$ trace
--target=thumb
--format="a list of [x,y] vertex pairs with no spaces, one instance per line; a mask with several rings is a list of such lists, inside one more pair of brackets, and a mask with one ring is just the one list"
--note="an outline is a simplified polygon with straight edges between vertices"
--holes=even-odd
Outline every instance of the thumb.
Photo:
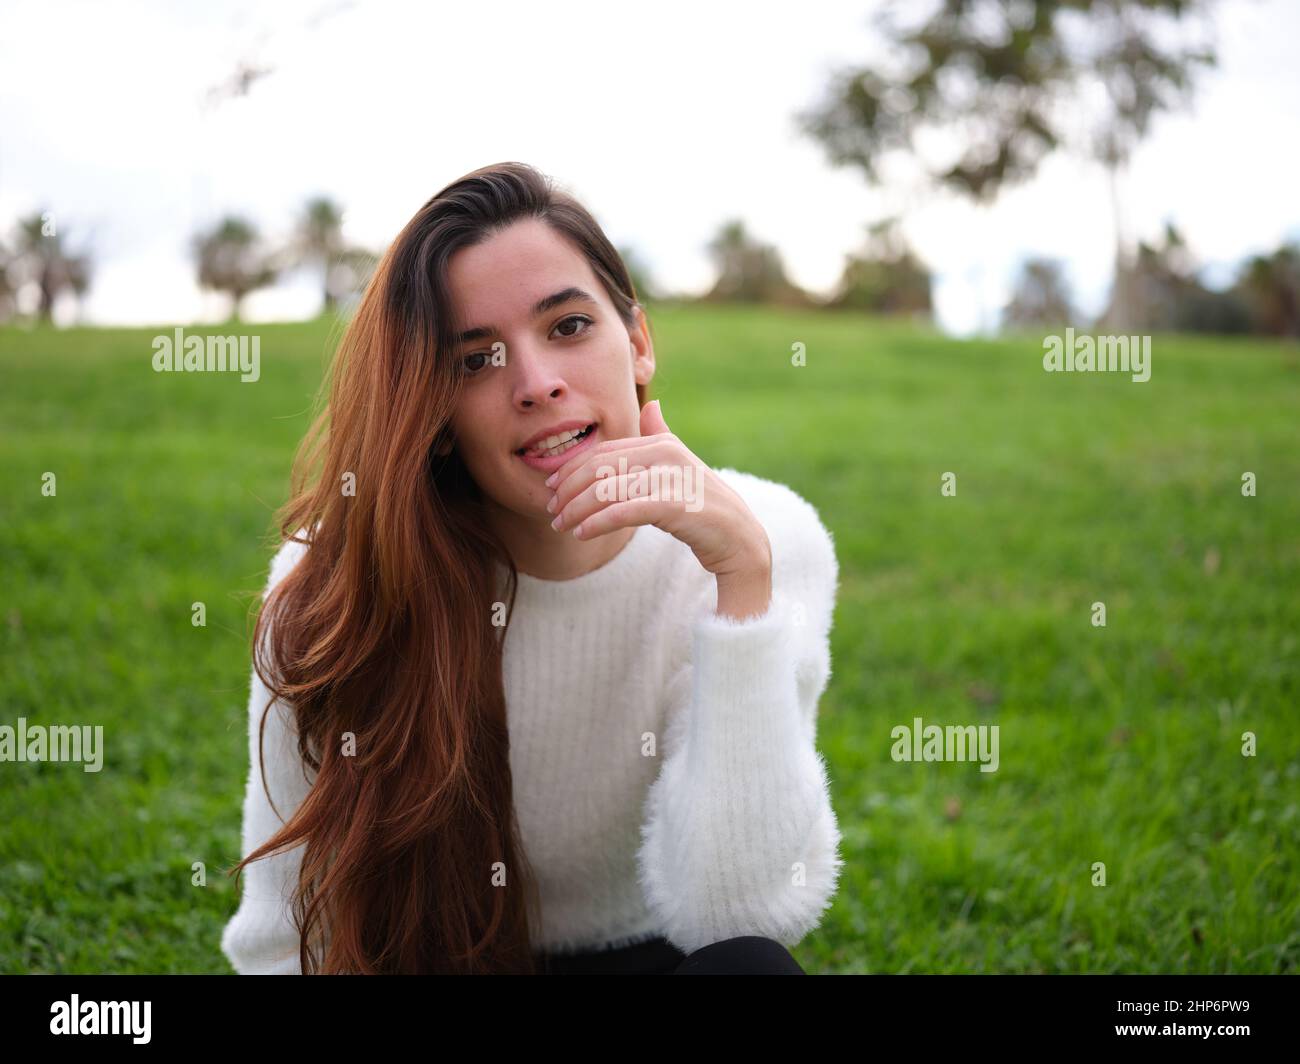
[[659,400],[652,400],[641,409],[640,426],[642,436],[646,436],[671,431],[663,417]]

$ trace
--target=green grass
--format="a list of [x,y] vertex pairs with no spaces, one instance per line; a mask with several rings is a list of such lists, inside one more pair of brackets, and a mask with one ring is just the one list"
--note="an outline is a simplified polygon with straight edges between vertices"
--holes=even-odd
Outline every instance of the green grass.
[[[830,767],[846,866],[834,907],[795,953],[811,972],[1294,972],[1300,969],[1300,668],[1300,351],[1274,343],[1157,336],[1149,384],[1115,374],[1044,374],[1038,341],[960,342],[862,316],[663,306],[653,316],[659,370],[654,389],[671,427],[710,466],[732,466],[787,483],[815,505],[835,537],[841,568],[830,686],[820,706],[819,745]],[[237,859],[246,752],[249,606],[265,581],[269,524],[331,348],[332,328],[318,323],[261,327],[262,380],[150,371],[152,330],[0,330],[0,561],[3,565],[1,724],[102,722],[113,770],[89,774],[72,764],[0,764],[0,972],[228,972],[218,938],[238,899],[225,871]],[[918,716],[936,724],[998,724],[1001,765],[893,762],[889,730]],[[207,628],[190,626],[191,602],[207,603]],[[1242,732],[1258,735],[1258,757],[1241,756]],[[40,495],[43,472],[57,472],[57,497]],[[1258,475],[1257,497],[1241,496],[1242,472]],[[940,476],[957,473],[957,496],[941,497]],[[1089,623],[1095,600],[1107,603],[1107,627]],[[792,343],[806,344],[807,366],[790,366]],[[1107,886],[1090,884],[1096,861],[1106,863]],[[202,861],[208,884],[192,886],[192,863]]]

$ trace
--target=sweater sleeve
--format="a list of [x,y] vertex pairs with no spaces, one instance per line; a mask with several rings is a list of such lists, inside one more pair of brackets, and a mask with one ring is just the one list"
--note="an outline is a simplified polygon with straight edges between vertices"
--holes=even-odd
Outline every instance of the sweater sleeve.
[[[298,933],[289,906],[301,864],[302,846],[294,847],[247,864],[241,875],[242,897],[237,911],[224,928],[221,940],[222,951],[238,974],[301,974]],[[241,856],[245,856],[270,838],[302,803],[310,788],[298,750],[293,714],[285,704],[277,700],[269,709],[261,745],[265,755],[266,789],[263,785],[259,741],[262,715],[272,695],[253,670],[248,707],[248,736],[249,768],[243,804]],[[292,541],[285,543],[272,563],[267,593],[289,572],[306,547]],[[275,804],[268,803],[267,788]]]
[[637,864],[642,888],[669,941],[688,954],[714,941],[744,935],[762,935],[792,947],[818,925],[836,890],[842,859],[825,762],[815,747],[817,705],[830,676],[829,633],[839,577],[832,539],[810,504],[779,484],[781,505],[763,520],[773,551],[773,598],[765,615],[738,620],[716,615],[716,581],[711,578],[690,627],[691,656],[670,687],[670,718],[663,743],[664,763],[648,795]]

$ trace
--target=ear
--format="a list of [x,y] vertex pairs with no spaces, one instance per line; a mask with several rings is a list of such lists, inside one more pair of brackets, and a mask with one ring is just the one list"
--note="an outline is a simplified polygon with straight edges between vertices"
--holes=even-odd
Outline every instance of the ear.
[[440,457],[445,457],[451,453],[453,446],[449,433],[445,431],[439,435],[435,444],[434,453]]
[[654,375],[656,366],[653,345],[643,307],[639,303],[633,308],[637,321],[636,326],[630,330],[630,343],[633,360],[633,371],[635,383],[643,385],[649,384]]

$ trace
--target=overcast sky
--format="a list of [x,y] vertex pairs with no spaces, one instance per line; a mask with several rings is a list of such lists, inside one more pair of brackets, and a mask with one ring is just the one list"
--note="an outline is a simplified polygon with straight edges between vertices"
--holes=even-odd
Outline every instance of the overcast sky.
[[[247,214],[272,238],[284,236],[308,195],[326,193],[344,205],[349,240],[382,249],[433,192],[470,169],[511,158],[529,162],[556,178],[591,209],[616,245],[634,247],[664,289],[698,292],[713,280],[705,244],[724,220],[739,216],[756,236],[778,246],[796,283],[827,291],[869,222],[905,204],[905,232],[935,274],[939,324],[957,334],[992,323],[1024,256],[1063,258],[1084,310],[1098,310],[1109,284],[1114,234],[1105,175],[1078,159],[1057,156],[1028,186],[1007,193],[986,213],[961,202],[870,188],[854,171],[831,169],[819,147],[796,132],[793,115],[819,101],[831,69],[878,53],[868,16],[877,4],[824,0],[787,4],[662,0],[654,4],[497,2],[490,5],[307,2],[93,3],[6,0],[0,12],[0,228],[34,209],[48,208],[72,244],[92,235],[96,266],[86,317],[100,323],[152,323],[219,318],[221,299],[198,291],[188,247],[192,232],[228,211]],[[1300,168],[1300,4],[1292,0],[1227,0],[1218,17],[1220,66],[1204,79],[1191,114],[1163,118],[1136,156],[1122,189],[1125,216],[1136,235],[1154,237],[1173,220],[1215,280],[1225,279],[1238,259],[1300,235]],[[302,275],[247,300],[253,320],[307,316],[319,307],[316,279]],[[245,96],[205,109],[204,94],[229,78],[241,60],[273,67]]]

